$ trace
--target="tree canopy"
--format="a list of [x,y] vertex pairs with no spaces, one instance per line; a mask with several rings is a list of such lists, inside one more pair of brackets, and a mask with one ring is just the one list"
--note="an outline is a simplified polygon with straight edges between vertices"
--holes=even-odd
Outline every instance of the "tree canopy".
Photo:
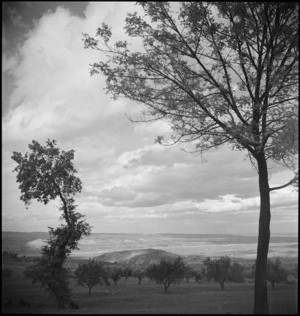
[[[131,48],[129,40],[112,42],[113,33],[110,27],[104,23],[97,30],[95,37],[83,33],[84,47],[97,50],[107,57],[105,60],[91,64],[91,74],[103,74],[106,78],[106,89],[115,98],[123,97],[145,105],[141,117],[133,120],[140,121],[165,120],[170,124],[174,135],[165,141],[164,135],[158,135],[157,142],[165,144],[192,143],[194,147],[193,152],[201,154],[205,150],[225,144],[236,150],[245,150],[252,163],[257,168],[260,199],[260,209],[257,254],[257,266],[255,280],[254,313],[268,313],[267,282],[267,259],[270,237],[270,192],[291,185],[298,185],[298,95],[299,73],[299,4],[295,2],[165,2],[137,2],[145,12],[141,17],[136,12],[127,14],[124,27],[128,37],[139,41],[140,45],[138,49]],[[276,187],[270,187],[268,171],[270,161],[281,164],[290,169],[294,174],[291,180]]]
[[13,152],[12,158],[18,164],[13,171],[17,172],[17,180],[21,194],[20,198],[27,206],[34,199],[45,204],[59,197],[61,202],[60,210],[62,211],[62,219],[67,221],[56,228],[48,227],[50,236],[46,243],[42,248],[42,256],[38,259],[36,264],[27,267],[25,271],[25,276],[31,278],[33,283],[38,282],[55,297],[58,307],[63,308],[71,302],[70,299],[71,292],[68,286],[68,280],[69,272],[64,266],[65,261],[73,249],[78,249],[78,243],[81,238],[90,234],[91,227],[85,221],[82,214],[75,212],[76,207],[73,196],[77,193],[81,192],[81,180],[75,176],[76,172],[72,161],[74,158],[74,150],[66,151],[61,151],[56,145],[56,141],[47,139],[45,147],[34,141],[28,146],[31,152],[24,155],[18,152]]
[[[143,119],[164,119],[170,123],[174,132],[173,141],[193,142],[197,145],[195,151],[202,151],[228,142],[236,148],[247,149],[254,157],[263,149],[268,159],[287,164],[292,168],[296,168],[294,159],[298,146],[298,118],[297,111],[298,89],[298,7],[297,3],[275,3],[271,4],[236,2],[232,3],[208,2],[182,2],[180,6],[166,2],[149,2],[139,2],[145,11],[147,17],[141,17],[134,13],[127,14],[125,30],[128,36],[141,39],[143,45],[141,51],[131,51],[129,41],[118,41],[114,45],[110,43],[112,32],[108,25],[104,24],[98,28],[95,38],[85,34],[85,47],[105,52],[108,57],[106,61],[92,64],[91,74],[101,73],[106,76],[106,89],[115,97],[125,97],[149,106]],[[157,139],[161,143],[163,135]]]

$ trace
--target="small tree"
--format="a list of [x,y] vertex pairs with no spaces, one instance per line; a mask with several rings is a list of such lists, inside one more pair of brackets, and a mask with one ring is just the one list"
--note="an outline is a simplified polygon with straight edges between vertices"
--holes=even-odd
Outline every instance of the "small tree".
[[214,280],[214,267],[211,261],[210,257],[207,257],[203,262],[204,266],[201,271],[202,275],[206,278],[207,282],[210,282],[213,278]]
[[129,266],[125,266],[127,267],[123,268],[123,275],[125,278],[125,280],[129,279],[127,278],[133,275],[133,271],[131,267]]
[[244,266],[240,264],[237,262],[233,262],[231,266],[230,267],[229,276],[229,280],[236,283],[240,283],[244,282],[244,270],[245,270]]
[[[281,266],[281,262],[279,258],[277,257],[273,260],[275,261],[268,259],[267,266],[267,279],[271,284],[273,289],[275,288],[275,284],[278,283],[282,282],[287,280],[287,277],[288,273],[286,269]],[[250,272],[249,277],[253,278],[255,274],[256,267],[256,263],[254,263],[251,268]]]
[[281,262],[279,258],[277,257],[273,260],[275,261],[268,259],[267,268],[267,279],[271,284],[273,289],[275,288],[275,284],[286,281],[288,273],[286,269],[281,266]]
[[97,262],[93,260],[89,260],[89,262],[84,264],[79,264],[78,268],[75,271],[75,278],[76,278],[79,285],[87,285],[89,289],[89,296],[91,296],[91,291],[93,287],[102,282],[103,275],[105,272],[102,265]]
[[214,280],[219,282],[222,290],[224,290],[224,282],[230,278],[230,258],[226,257],[221,257],[220,259],[212,260],[208,258],[203,262],[206,267],[207,267],[208,275],[209,275],[214,278]]
[[180,282],[185,276],[185,266],[183,261],[181,257],[176,258],[173,262],[165,261],[167,260],[163,259],[162,258],[159,264],[154,264],[150,267],[148,271],[148,276],[149,274],[149,270],[151,276],[157,283],[165,285],[164,286],[164,292],[166,293],[168,288],[172,283],[175,284]]
[[142,280],[142,279],[146,277],[146,273],[144,268],[140,266],[141,267],[135,267],[133,270],[133,271],[132,275],[136,278],[137,278],[139,282],[138,284],[140,285]]
[[110,279],[112,279],[115,285],[117,285],[117,282],[120,280],[124,273],[122,268],[116,265],[112,265],[114,266],[109,267],[108,271],[108,275]]
[[195,269],[194,276],[195,282],[200,283],[203,279],[204,277],[201,272],[200,272],[196,270]]
[[155,280],[155,276],[157,267],[157,265],[153,263],[154,264],[150,264],[146,269],[145,271],[145,275],[148,279],[149,277],[149,283],[153,280]]
[[193,277],[195,276],[195,272],[191,267],[187,266],[185,268],[185,276],[184,276],[187,282],[188,284],[189,282],[189,280]]
[[64,267],[65,262],[72,250],[78,249],[78,242],[82,237],[90,234],[91,227],[82,219],[84,216],[75,211],[76,207],[73,197],[75,194],[81,192],[81,180],[75,176],[76,172],[72,161],[74,158],[74,150],[65,152],[56,147],[56,141],[47,139],[46,146],[41,146],[38,142],[33,140],[29,147],[31,153],[23,155],[17,152],[13,152],[12,158],[18,165],[13,171],[17,172],[17,180],[21,194],[20,199],[28,206],[34,198],[39,202],[46,204],[59,197],[61,204],[59,209],[62,213],[61,219],[67,223],[57,228],[48,227],[50,236],[45,246],[42,247],[42,257],[36,259],[36,264],[27,267],[24,273],[26,277],[31,278],[33,283],[38,282],[55,298],[59,308],[63,308],[71,302],[70,299],[71,292],[68,286],[69,271]]

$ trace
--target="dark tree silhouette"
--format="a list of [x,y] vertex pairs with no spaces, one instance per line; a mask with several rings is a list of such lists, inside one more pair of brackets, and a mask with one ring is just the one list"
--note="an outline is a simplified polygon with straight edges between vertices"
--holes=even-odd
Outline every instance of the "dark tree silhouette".
[[46,204],[58,197],[61,202],[60,211],[62,211],[61,219],[67,222],[56,229],[49,227],[49,238],[45,246],[42,247],[42,256],[36,260],[36,264],[27,267],[25,271],[25,276],[31,278],[33,283],[38,282],[49,291],[56,301],[59,308],[64,308],[71,303],[70,298],[71,292],[68,286],[69,271],[63,266],[66,260],[72,250],[78,249],[78,242],[82,237],[90,234],[90,226],[83,219],[83,215],[75,211],[76,207],[73,197],[75,194],[81,192],[81,180],[75,176],[76,170],[73,165],[74,154],[74,150],[65,152],[56,147],[56,141],[47,139],[46,146],[41,146],[38,142],[33,140],[29,145],[30,153],[25,153],[24,157],[21,153],[14,152],[12,158],[18,164],[14,170],[17,174],[17,180],[21,194],[20,199],[28,206],[33,199]]
[[[104,22],[97,30],[95,38],[84,33],[84,47],[97,50],[107,57],[106,61],[91,64],[91,74],[103,74],[106,78],[106,88],[115,98],[122,97],[147,105],[147,109],[137,121],[165,120],[170,123],[174,132],[171,142],[195,143],[195,153],[201,153],[210,148],[228,144],[234,149],[245,150],[248,156],[258,173],[258,184],[260,195],[260,210],[254,297],[254,313],[268,313],[267,288],[267,259],[270,236],[270,192],[298,182],[298,169],[296,157],[298,153],[298,97],[299,5],[295,2],[207,2],[197,1],[176,3],[147,1],[138,3],[145,11],[143,18],[136,13],[129,13],[126,19],[125,29],[129,37],[140,39],[143,48],[135,52],[127,41],[119,41],[114,44],[110,43],[112,32]],[[295,172],[295,177],[288,182],[275,187],[269,187],[268,165],[270,161],[282,164]],[[167,143],[161,135],[156,138],[159,143]]]

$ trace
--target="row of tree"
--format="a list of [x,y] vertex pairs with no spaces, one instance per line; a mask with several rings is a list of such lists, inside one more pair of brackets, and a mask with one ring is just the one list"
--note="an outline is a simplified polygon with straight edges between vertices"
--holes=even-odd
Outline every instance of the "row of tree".
[[[254,278],[255,274],[256,264],[252,265],[248,273],[245,272],[245,266],[237,262],[232,262],[228,256],[217,259],[206,258],[203,262],[203,267],[200,271],[192,268],[184,263],[180,256],[172,262],[163,259],[158,263],[151,264],[146,267],[139,266],[131,267],[129,266],[123,267],[117,264],[109,265],[93,260],[91,260],[78,266],[74,273],[75,278],[80,286],[88,285],[89,291],[89,296],[91,296],[92,288],[98,284],[110,285],[109,279],[111,279],[115,285],[123,277],[134,277],[138,279],[138,284],[141,284],[143,278],[148,278],[149,282],[153,281],[164,286],[164,292],[166,292],[171,284],[180,283],[184,278],[188,282],[192,277],[196,282],[207,281],[211,281],[218,282],[224,291],[225,282],[241,283],[245,281],[245,277]],[[267,278],[274,288],[276,283],[282,282],[287,280],[288,271],[282,267],[279,257],[274,260],[268,260]]]

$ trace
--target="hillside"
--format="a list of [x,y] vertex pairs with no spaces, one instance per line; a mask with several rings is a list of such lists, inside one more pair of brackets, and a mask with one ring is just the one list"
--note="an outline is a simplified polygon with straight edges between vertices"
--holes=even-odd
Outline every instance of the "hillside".
[[47,240],[50,235],[46,232],[2,232],[2,251],[7,251],[17,253],[18,255],[35,256],[40,255],[41,251],[41,246],[43,245],[43,241]]
[[159,263],[161,259],[173,261],[178,255],[163,250],[155,249],[142,249],[138,250],[129,250],[119,251],[108,253],[103,254],[94,258],[95,260],[105,262],[112,262],[125,263],[131,265],[141,265],[146,266],[153,263]]

